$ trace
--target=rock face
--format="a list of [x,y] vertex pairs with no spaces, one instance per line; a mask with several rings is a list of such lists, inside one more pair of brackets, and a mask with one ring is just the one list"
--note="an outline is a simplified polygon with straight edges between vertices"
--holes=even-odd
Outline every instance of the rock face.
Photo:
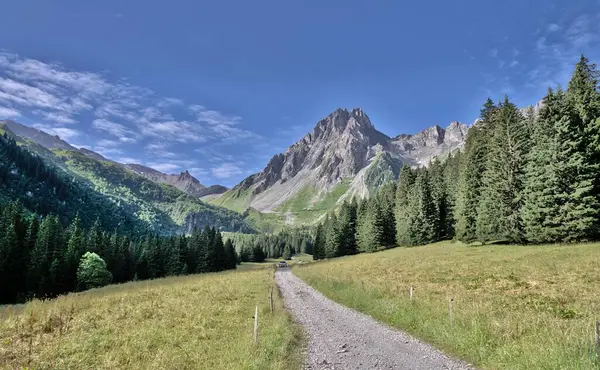
[[[433,157],[443,156],[461,147],[464,143],[468,126],[454,121],[445,129],[437,125],[426,129],[414,135],[401,135],[391,138],[375,129],[369,118],[362,110],[358,109],[338,109],[317,123],[312,131],[282,153],[275,155],[269,162],[264,170],[245,179],[228,193],[214,200],[215,204],[226,205],[233,198],[247,197],[240,202],[260,211],[282,210],[281,206],[293,198],[301,191],[312,194],[315,201],[343,182],[350,183],[350,187],[340,199],[355,195],[364,196],[383,182],[393,180],[397,175],[403,163],[412,166],[426,166]],[[307,192],[307,187],[313,191]]]
[[219,185],[215,185],[208,187],[202,184],[186,170],[177,175],[178,174],[166,174],[145,166],[137,164],[125,164],[125,167],[140,175],[141,175],[155,182],[167,184],[171,185],[183,191],[192,196],[199,197],[216,194],[221,194],[227,191],[228,189]]

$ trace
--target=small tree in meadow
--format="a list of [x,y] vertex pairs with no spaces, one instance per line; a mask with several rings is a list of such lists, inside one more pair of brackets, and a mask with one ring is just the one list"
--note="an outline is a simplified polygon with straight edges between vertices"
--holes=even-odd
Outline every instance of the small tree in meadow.
[[91,252],[87,252],[82,256],[77,273],[77,284],[78,290],[85,290],[104,286],[109,284],[112,280],[112,275],[108,270],[105,261],[95,253]]

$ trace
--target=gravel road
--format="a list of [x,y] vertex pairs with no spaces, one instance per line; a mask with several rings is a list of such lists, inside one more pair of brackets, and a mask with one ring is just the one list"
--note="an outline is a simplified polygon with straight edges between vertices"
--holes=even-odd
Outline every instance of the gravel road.
[[287,309],[291,312],[295,320],[304,328],[308,341],[304,369],[316,370],[333,369],[424,369],[473,369],[465,363],[452,359],[430,346],[400,331],[392,329],[368,316],[334,302],[325,297],[293,274],[289,268],[277,270],[276,279]]

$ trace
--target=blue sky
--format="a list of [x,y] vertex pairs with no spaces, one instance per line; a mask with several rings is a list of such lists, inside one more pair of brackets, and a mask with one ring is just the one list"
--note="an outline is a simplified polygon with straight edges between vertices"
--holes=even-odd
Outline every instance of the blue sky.
[[600,1],[383,1],[372,2],[351,0],[305,1],[112,1],[20,0],[3,3],[3,30],[0,34],[0,118],[8,118],[55,133],[76,146],[85,146],[117,161],[142,163],[171,174],[188,168],[202,183],[232,185],[265,166],[269,158],[308,133],[317,121],[339,107],[362,107],[378,129],[392,136],[458,120],[471,124],[488,95],[497,101],[506,93],[519,105],[526,106],[539,100],[549,86],[565,85],[579,54],[583,52],[593,61],[600,62]]

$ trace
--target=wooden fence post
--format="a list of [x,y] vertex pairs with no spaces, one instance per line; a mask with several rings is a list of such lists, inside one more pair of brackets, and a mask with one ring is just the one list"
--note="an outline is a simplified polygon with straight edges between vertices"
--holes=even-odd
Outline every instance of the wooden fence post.
[[413,299],[413,286],[410,286],[409,292],[410,300],[411,302]]
[[273,287],[270,288],[269,301],[270,309],[270,313],[273,313]]
[[595,324],[595,347],[597,356],[600,355],[600,321],[596,319]]
[[451,328],[453,325],[453,305],[454,297],[450,297],[449,304],[449,317]]
[[254,320],[254,341],[255,345],[257,343],[258,327],[258,306],[256,306]]

